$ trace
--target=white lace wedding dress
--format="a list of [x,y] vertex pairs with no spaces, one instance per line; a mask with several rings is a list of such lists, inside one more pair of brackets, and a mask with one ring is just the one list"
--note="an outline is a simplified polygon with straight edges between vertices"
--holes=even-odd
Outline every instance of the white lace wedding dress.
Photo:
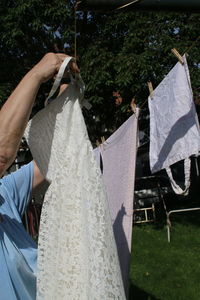
[[125,297],[117,253],[107,201],[105,194],[101,173],[94,156],[93,151],[87,132],[79,101],[83,96],[83,87],[81,81],[76,80],[69,84],[68,88],[55,100],[33,118],[29,123],[25,134],[33,156],[42,172],[52,182],[45,196],[42,212],[39,237],[38,264],[37,300],[104,300],[115,299],[124,300]]

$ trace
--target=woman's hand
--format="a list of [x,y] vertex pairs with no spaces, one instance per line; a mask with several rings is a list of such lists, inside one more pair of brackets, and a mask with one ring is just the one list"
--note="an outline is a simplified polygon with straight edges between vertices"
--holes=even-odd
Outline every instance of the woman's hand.
[[[34,75],[40,83],[43,83],[47,81],[55,76],[59,70],[61,65],[64,60],[68,55],[61,53],[47,53],[30,71],[30,73]],[[70,64],[70,68],[73,73],[78,73],[80,72],[76,63],[75,62],[71,62]]]
[[[32,108],[34,102],[41,83],[45,82],[54,76],[58,71],[62,63],[67,56],[67,55],[59,53],[48,53],[26,74],[12,93],[3,106],[0,112],[0,177],[10,165],[13,161],[16,156],[17,150],[21,141],[22,135],[23,137],[25,127],[29,119]],[[71,62],[70,67],[72,72],[80,72],[75,62]]]

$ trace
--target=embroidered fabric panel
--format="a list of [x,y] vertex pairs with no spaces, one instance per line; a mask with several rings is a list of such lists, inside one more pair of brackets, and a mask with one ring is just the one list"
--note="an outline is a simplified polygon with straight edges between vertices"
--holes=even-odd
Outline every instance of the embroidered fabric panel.
[[185,55],[184,57],[184,65],[178,62],[159,85],[153,92],[153,98],[149,97],[150,121],[150,165],[152,173],[154,173],[164,168],[166,168],[178,161],[189,157],[193,154],[197,154],[200,149],[200,142],[199,125],[194,104],[190,80],[189,72]]
[[26,135],[32,154],[44,176],[51,180],[51,184],[45,196],[42,212],[39,238],[38,277],[38,282],[37,300],[89,300],[116,299],[123,300],[125,297],[119,264],[116,246],[113,233],[109,210],[101,173],[94,156],[92,146],[89,140],[79,101],[82,97],[80,87],[73,81],[60,97],[52,102],[43,110],[38,113],[28,125]]

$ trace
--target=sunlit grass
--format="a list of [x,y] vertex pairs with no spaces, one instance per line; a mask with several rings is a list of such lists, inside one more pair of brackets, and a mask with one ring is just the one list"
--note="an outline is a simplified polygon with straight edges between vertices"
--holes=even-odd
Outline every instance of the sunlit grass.
[[133,227],[132,254],[131,267],[130,271],[131,285],[131,291],[130,300],[139,300],[146,299],[151,300],[155,299],[164,300],[200,300],[200,214],[196,212],[172,216],[171,244],[167,242],[167,235],[166,226],[158,226],[154,224],[141,225]]

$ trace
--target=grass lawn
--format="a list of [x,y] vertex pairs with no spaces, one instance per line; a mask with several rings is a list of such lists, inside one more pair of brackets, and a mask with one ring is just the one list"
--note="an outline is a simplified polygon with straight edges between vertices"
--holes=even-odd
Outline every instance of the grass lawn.
[[171,243],[168,243],[166,226],[161,224],[155,224],[135,225],[133,229],[131,266],[130,271],[131,288],[130,289],[130,300],[151,300],[155,299],[164,300],[200,300],[200,212],[188,212],[186,213],[176,214],[171,216],[172,223],[171,238]]

